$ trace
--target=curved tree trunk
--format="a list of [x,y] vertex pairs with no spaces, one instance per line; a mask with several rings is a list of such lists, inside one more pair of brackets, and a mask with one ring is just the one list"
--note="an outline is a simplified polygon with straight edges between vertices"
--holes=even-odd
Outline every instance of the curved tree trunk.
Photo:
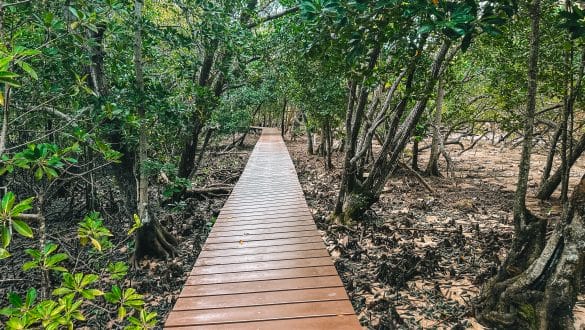
[[[548,199],[554,193],[557,188],[561,183],[563,172],[561,167],[555,171],[555,173],[542,183],[537,193],[536,197],[540,199]],[[585,133],[580,138],[576,145],[574,145],[573,151],[569,158],[568,163],[570,169],[574,164],[585,151]]]
[[577,299],[577,295],[580,291],[580,284],[585,258],[585,174],[573,191],[568,210],[558,224],[541,253],[524,271],[503,281],[490,281],[483,291],[477,306],[477,315],[478,320],[488,326],[496,328],[521,329],[574,329],[572,311]]

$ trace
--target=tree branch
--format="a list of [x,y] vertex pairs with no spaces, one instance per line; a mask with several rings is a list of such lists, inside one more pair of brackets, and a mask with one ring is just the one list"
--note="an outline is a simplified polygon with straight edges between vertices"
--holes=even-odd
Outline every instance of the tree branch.
[[258,21],[247,24],[247,28],[253,28],[264,23],[281,17],[299,11],[299,7],[295,6],[287,9],[283,11],[264,17],[260,18]]

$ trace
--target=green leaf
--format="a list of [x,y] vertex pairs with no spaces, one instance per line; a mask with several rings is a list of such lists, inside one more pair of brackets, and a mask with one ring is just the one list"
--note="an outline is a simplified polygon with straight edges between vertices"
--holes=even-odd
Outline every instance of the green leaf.
[[45,172],[48,178],[54,178],[58,177],[58,172],[54,169],[50,167],[46,167],[45,170]]
[[32,202],[34,201],[34,197],[32,197],[27,199],[23,200],[13,207],[11,211],[12,216],[17,216],[22,213],[32,208]]
[[58,263],[68,259],[68,257],[67,255],[63,253],[59,253],[49,257],[46,262],[47,266],[52,266]]
[[74,292],[70,289],[65,287],[61,287],[54,290],[53,290],[52,294],[56,296],[64,295]]
[[37,181],[41,180],[43,176],[43,170],[40,166],[35,172],[34,176]]
[[15,195],[13,192],[9,191],[3,197],[1,203],[2,210],[4,214],[9,214],[15,201]]
[[25,301],[27,306],[32,306],[32,305],[36,299],[37,295],[36,289],[34,288],[30,288],[27,292],[26,299]]
[[117,312],[118,318],[118,320],[123,320],[127,314],[126,309],[124,306],[120,306],[118,309],[118,314]]
[[38,264],[34,261],[29,261],[25,263],[24,263],[22,267],[23,270],[26,271],[31,270],[29,269],[37,268],[38,266]]
[[0,229],[1,233],[2,243],[2,248],[5,249],[10,245],[12,234],[10,231],[10,228],[7,226],[2,226]]
[[15,87],[20,87],[19,83],[14,79],[20,76],[16,74],[11,72],[5,71],[0,71],[0,83],[4,83]]
[[12,223],[13,227],[17,232],[23,236],[30,238],[33,238],[33,233],[31,228],[24,222],[20,220],[13,220]]
[[35,80],[38,80],[38,76],[36,72],[28,63],[24,62],[17,62],[17,63],[29,76]]
[[5,71],[7,70],[10,63],[13,59],[15,57],[11,56],[6,56],[8,57],[0,58],[0,69],[1,71]]
[[0,260],[3,259],[5,259],[11,256],[9,252],[5,249],[4,248],[0,248]]
[[422,25],[418,30],[418,34],[422,35],[430,32],[433,30],[433,26],[432,25],[424,24],[426,25]]

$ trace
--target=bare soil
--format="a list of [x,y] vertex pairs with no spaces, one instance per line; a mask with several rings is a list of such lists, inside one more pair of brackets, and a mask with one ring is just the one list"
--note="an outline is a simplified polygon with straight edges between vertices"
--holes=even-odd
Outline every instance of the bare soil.
[[[511,214],[520,150],[483,141],[478,143],[474,149],[462,153],[458,146],[449,146],[449,153],[453,160],[453,170],[447,174],[445,160],[441,159],[443,177],[425,177],[426,182],[435,190],[435,194],[430,193],[409,173],[399,173],[389,181],[379,202],[375,204],[366,220],[346,226],[331,224],[327,217],[333,210],[339,185],[342,154],[336,153],[334,157],[335,169],[326,172],[322,157],[306,154],[306,140],[298,138],[288,145],[309,205],[329,251],[333,258],[362,325],[371,329],[423,328],[428,329],[483,329],[473,317],[472,302],[479,292],[482,284],[493,275],[510,246],[513,230]],[[554,222],[561,215],[557,200],[542,202],[530,197],[528,204],[533,212]],[[546,157],[543,151],[533,157],[529,194],[535,194]],[[582,298],[575,309],[577,329],[583,328],[583,299]],[[576,183],[585,169],[584,163],[581,159],[573,169],[572,184]],[[420,154],[419,167],[425,169],[428,156],[428,149]],[[463,141],[467,147],[472,141]]]

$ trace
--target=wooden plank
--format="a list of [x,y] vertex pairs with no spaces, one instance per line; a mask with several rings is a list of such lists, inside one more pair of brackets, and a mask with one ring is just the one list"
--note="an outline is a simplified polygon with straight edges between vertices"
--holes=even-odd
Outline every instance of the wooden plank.
[[296,268],[306,266],[324,266],[333,264],[330,257],[317,257],[315,258],[310,258],[286,260],[264,262],[248,263],[223,265],[201,266],[194,268],[191,274],[195,275],[200,274],[213,274],[237,272],[241,272],[262,270],[275,269]]
[[296,221],[296,220],[277,222],[263,222],[255,224],[235,224],[232,226],[218,226],[213,228],[212,234],[235,231],[238,230],[247,230],[264,229],[283,228],[303,226],[316,226],[312,220],[306,219],[307,220]]
[[191,310],[240,307],[249,306],[256,306],[276,304],[341,300],[346,300],[347,296],[345,290],[341,287],[336,288],[325,288],[309,289],[289,291],[265,292],[228,295],[211,296],[201,299],[196,297],[186,298],[179,298],[175,305],[174,310]]
[[308,317],[330,316],[345,315],[351,315],[355,313],[348,301],[327,301],[325,302],[300,303],[260,306],[250,306],[235,308],[186,311],[177,311],[170,316],[167,320],[167,326],[175,326],[187,324],[196,324],[198,325],[234,323],[256,321],[301,318]]
[[322,239],[319,237],[314,236],[310,237],[290,238],[285,239],[281,239],[276,241],[272,240],[254,241],[228,242],[230,243],[215,243],[209,242],[204,245],[203,250],[214,250],[237,249],[245,249],[251,247],[262,247],[278,245],[292,245],[306,243],[314,243],[318,242],[322,243]]
[[337,276],[337,271],[332,265],[328,266],[321,266],[285,269],[266,270],[251,272],[232,273],[203,275],[195,275],[189,276],[186,282],[186,285],[196,285],[209,284],[230,283],[247,282],[271,280],[301,278],[328,276]]
[[290,214],[294,214],[310,212],[306,208],[302,207],[294,208],[284,206],[282,207],[277,207],[269,209],[264,209],[260,208],[244,210],[239,211],[235,210],[231,210],[224,212],[222,210],[221,214],[225,217],[229,218],[231,216],[244,216],[267,215],[273,215],[286,216]]
[[284,217],[276,216],[265,217],[259,216],[242,218],[244,217],[238,217],[228,218],[218,217],[214,226],[214,228],[217,227],[247,225],[259,224],[270,223],[282,223],[294,221],[312,221],[310,214],[303,213],[293,216]]
[[311,258],[320,257],[330,257],[326,250],[321,247],[320,249],[302,251],[280,252],[268,254],[259,254],[243,256],[232,256],[208,258],[198,258],[195,267],[203,266],[218,265],[236,264],[251,263],[286,260]]
[[208,250],[204,250],[200,253],[199,258],[209,258],[227,256],[239,256],[259,254],[267,254],[279,252],[298,251],[302,251],[323,248],[325,247],[322,241],[318,242],[312,243],[302,243],[290,245],[273,246],[250,247],[243,249],[230,249]]
[[223,237],[212,237],[208,239],[209,243],[214,244],[220,243],[237,242],[244,241],[249,242],[253,241],[268,240],[280,239],[291,238],[314,237],[322,237],[314,230],[307,230],[303,231],[279,233],[275,233],[260,235],[248,235],[242,234],[233,236]]
[[343,287],[342,282],[336,274],[331,276],[313,277],[303,278],[283,279],[247,282],[225,283],[205,285],[186,285],[181,293],[180,297],[201,297],[219,295],[260,292],[279,291],[284,291],[315,288],[322,288]]
[[244,329],[246,330],[255,329],[259,330],[290,329],[317,330],[329,329],[342,330],[348,330],[359,329],[361,328],[355,316],[351,315],[338,315],[334,316],[329,316],[311,317],[290,319],[278,320],[260,321],[240,323],[235,323],[229,324],[229,328],[226,324],[208,325],[195,325],[184,327],[173,327],[172,330],[197,330],[201,329],[212,330],[221,329],[240,330]]
[[306,231],[310,230],[314,232],[317,228],[314,224],[306,224],[308,225],[287,226],[285,227],[281,226],[270,228],[250,228],[246,229],[240,228],[234,228],[230,231],[215,231],[207,237],[209,238],[220,237],[228,237],[236,235],[262,235],[266,234],[287,233],[295,232]]

